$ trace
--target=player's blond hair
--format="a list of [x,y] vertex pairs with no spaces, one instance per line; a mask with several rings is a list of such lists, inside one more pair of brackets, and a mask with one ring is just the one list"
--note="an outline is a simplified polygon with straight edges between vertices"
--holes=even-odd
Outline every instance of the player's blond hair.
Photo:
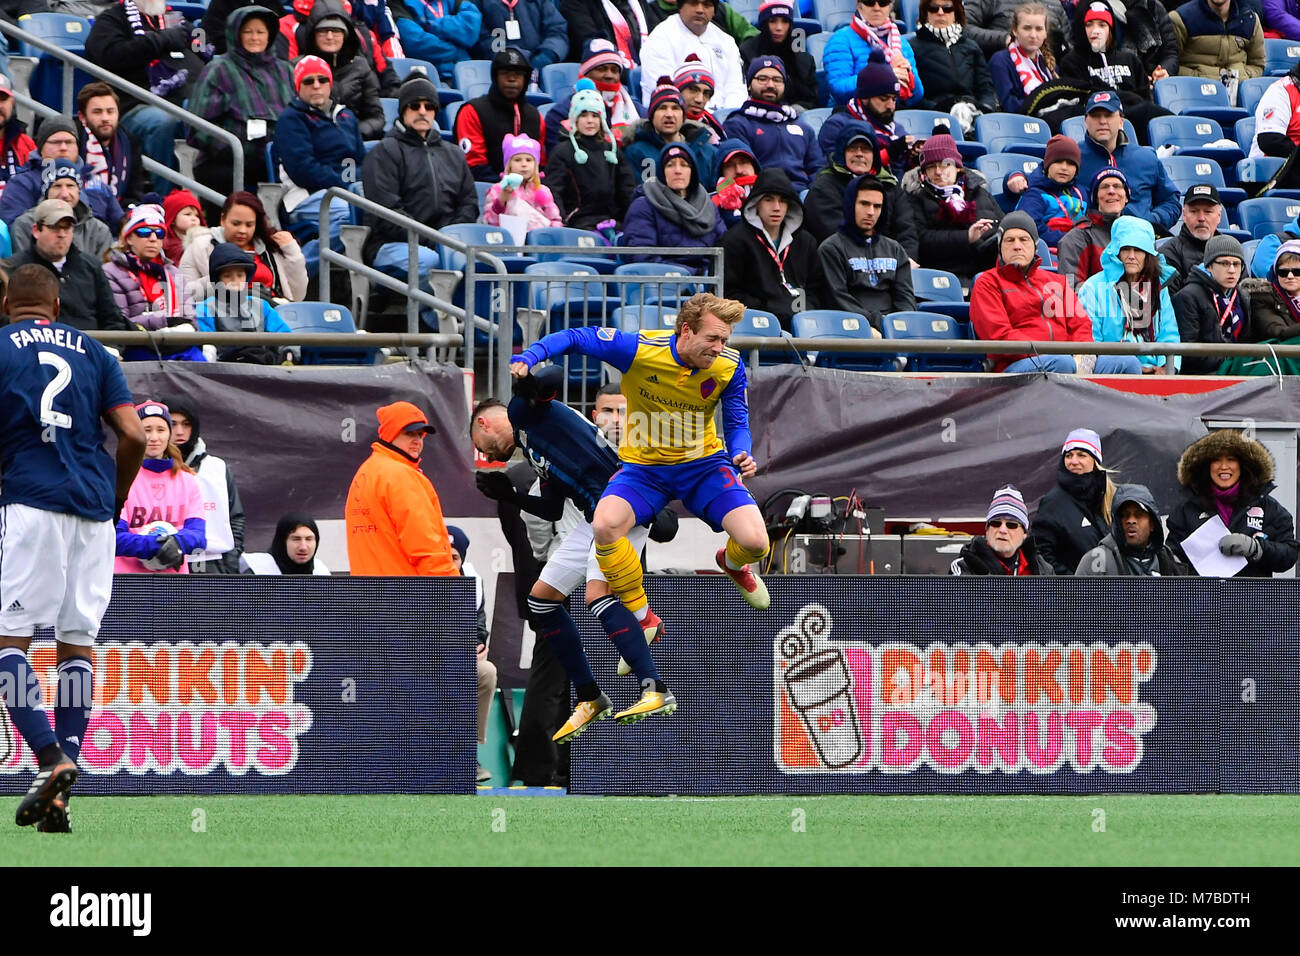
[[675,331],[680,335],[684,328],[689,327],[693,333],[699,333],[705,314],[711,314],[733,327],[743,319],[745,307],[740,301],[721,298],[710,293],[697,293],[689,298],[679,311]]

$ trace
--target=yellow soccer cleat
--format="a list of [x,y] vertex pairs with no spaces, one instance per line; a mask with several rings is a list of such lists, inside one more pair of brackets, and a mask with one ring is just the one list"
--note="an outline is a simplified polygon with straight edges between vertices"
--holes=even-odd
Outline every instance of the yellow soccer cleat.
[[621,724],[633,724],[655,714],[667,716],[675,712],[677,706],[676,701],[671,691],[658,692],[648,688],[633,706],[615,715],[615,720]]
[[557,743],[564,743],[576,737],[592,723],[597,720],[605,718],[612,709],[612,701],[602,692],[596,700],[579,702],[572,715],[553,737],[553,741]]
[[[644,633],[647,645],[660,640],[664,632],[663,621],[648,607],[646,616],[640,623]],[[632,673],[631,667],[624,658],[620,657],[618,662],[617,671],[618,676],[626,676]]]

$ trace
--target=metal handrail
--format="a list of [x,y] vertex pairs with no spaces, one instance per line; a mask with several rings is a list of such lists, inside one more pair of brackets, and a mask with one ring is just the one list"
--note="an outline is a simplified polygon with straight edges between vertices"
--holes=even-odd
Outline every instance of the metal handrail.
[[[466,291],[466,307],[460,308],[419,288],[420,277],[417,236],[466,254],[467,264],[481,258],[498,275],[508,274],[504,263],[498,258],[436,229],[340,187],[331,187],[324,192],[320,207],[319,222],[319,254],[322,265],[318,278],[320,299],[328,301],[331,297],[330,264],[336,264],[365,276],[373,282],[406,295],[408,334],[415,334],[419,327],[417,302],[458,317],[462,323],[465,356],[464,367],[474,369],[474,335],[469,333],[470,326],[491,331],[491,323],[474,315],[469,286]],[[332,249],[329,235],[331,202],[339,199],[372,215],[403,228],[408,236],[408,265],[406,284]]]
[[179,348],[208,344],[224,346],[296,346],[350,348],[443,348],[460,346],[463,338],[459,334],[439,333],[369,333],[353,335],[336,333],[278,332],[208,332],[165,329],[152,332],[90,330],[86,334],[104,344],[111,346],[163,346]]
[[739,351],[763,350],[770,351],[792,347],[803,351],[878,353],[1021,354],[1071,354],[1156,356],[1179,355],[1222,357],[1246,356],[1253,357],[1300,358],[1300,345],[1280,345],[1232,343],[1157,343],[1002,340],[865,339],[773,337],[737,335],[729,338],[728,345]]
[[55,57],[63,63],[62,93],[64,116],[75,116],[73,89],[73,71],[78,69],[91,76],[129,94],[140,102],[160,109],[196,130],[200,130],[224,142],[232,149],[232,192],[244,189],[244,163],[243,142],[233,133],[147,90],[126,81],[109,71],[68,50],[24,30],[19,26],[0,20],[0,32]]

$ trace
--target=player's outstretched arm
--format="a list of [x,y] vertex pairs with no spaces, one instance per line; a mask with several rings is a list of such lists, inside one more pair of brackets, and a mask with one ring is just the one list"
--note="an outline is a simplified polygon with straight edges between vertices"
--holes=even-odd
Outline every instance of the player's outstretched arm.
[[722,394],[724,436],[729,456],[734,464],[741,470],[742,477],[751,477],[756,471],[756,464],[752,456],[753,443],[749,425],[749,417],[747,401],[747,379],[743,363],[741,362]]
[[134,481],[140,470],[146,446],[146,439],[141,421],[132,405],[122,405],[112,409],[104,416],[117,438],[115,502],[114,521],[119,517]]
[[568,329],[545,336],[522,353],[511,365],[512,375],[516,378],[522,377],[537,364],[545,360],[557,358],[571,352],[598,358],[626,373],[636,355],[638,336],[607,327],[593,326],[584,327]]

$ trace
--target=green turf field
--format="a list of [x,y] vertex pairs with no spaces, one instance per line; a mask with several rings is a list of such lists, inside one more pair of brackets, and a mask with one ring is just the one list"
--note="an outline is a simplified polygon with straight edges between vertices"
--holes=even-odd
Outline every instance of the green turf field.
[[[73,835],[47,836],[8,824],[0,832],[0,859],[34,864],[196,866],[247,865],[450,865],[467,864],[626,865],[645,862],[649,846],[657,863],[687,865],[1300,865],[1300,843],[1290,838],[1300,823],[1300,796],[882,797],[591,798],[485,795],[464,797],[75,797],[72,804]],[[5,798],[0,809],[9,821],[17,798]],[[202,809],[206,832],[194,832],[195,810]],[[1104,810],[1105,832],[1096,832],[1097,810]]]

